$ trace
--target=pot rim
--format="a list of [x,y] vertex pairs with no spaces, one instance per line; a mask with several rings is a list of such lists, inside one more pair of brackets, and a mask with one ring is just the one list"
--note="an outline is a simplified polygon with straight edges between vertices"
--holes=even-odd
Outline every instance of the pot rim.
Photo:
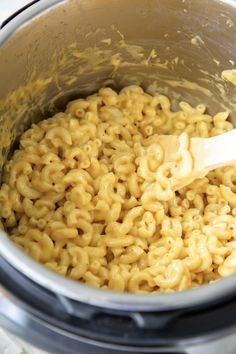
[[0,26],[0,49],[5,43],[13,34],[19,30],[31,20],[32,20],[46,12],[56,5],[62,4],[69,1],[74,1],[72,0],[37,0],[37,2],[30,4],[26,7],[24,6],[9,17],[9,22],[7,22],[5,26],[3,21],[3,27]]
[[[225,297],[233,294],[236,290],[236,274],[230,276],[210,284],[200,286],[200,287],[179,292],[167,294],[162,293],[153,295],[151,294],[146,295],[123,293],[94,288],[84,284],[59,275],[34,260],[22,251],[13,243],[5,232],[0,229],[0,255],[10,264],[30,279],[45,288],[55,293],[77,301],[100,307],[128,311],[134,311],[138,310],[147,311],[170,311],[192,307],[196,307],[217,301],[222,301]],[[41,0],[23,11],[14,18],[0,30],[0,49],[11,37],[14,33],[22,28],[27,22],[49,10],[54,6],[69,2],[74,0]],[[236,7],[235,1],[229,0],[220,0],[220,2]]]

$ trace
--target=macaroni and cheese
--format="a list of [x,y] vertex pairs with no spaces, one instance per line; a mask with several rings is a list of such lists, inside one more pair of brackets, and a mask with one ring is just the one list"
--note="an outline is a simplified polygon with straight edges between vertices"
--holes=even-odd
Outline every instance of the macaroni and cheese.
[[[185,177],[192,171],[194,163],[189,148],[189,138],[198,136],[206,138],[220,134],[233,128],[231,123],[227,121],[228,113],[222,112],[212,116],[206,113],[206,108],[202,103],[194,107],[182,101],[178,112],[172,111],[169,99],[162,95],[151,96],[137,86],[129,86],[117,93],[108,87],[84,99],[78,99],[69,103],[65,112],[34,125],[21,136],[20,146],[6,166],[0,193],[0,214],[4,227],[18,246],[36,260],[60,274],[96,287],[138,293],[174,292],[214,281],[236,271],[236,165],[218,169],[175,192],[172,188],[173,180]],[[179,135],[179,148],[173,161],[164,163],[164,152],[157,137],[164,134]]]

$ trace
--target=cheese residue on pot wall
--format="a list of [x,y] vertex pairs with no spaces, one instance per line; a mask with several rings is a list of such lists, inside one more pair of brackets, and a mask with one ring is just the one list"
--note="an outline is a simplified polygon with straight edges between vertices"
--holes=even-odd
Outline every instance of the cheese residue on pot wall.
[[[33,71],[25,83],[0,101],[0,169],[4,163],[10,147],[20,133],[40,118],[33,112],[40,111],[44,115],[44,109],[50,100],[50,114],[54,112],[54,104],[61,97],[71,91],[79,95],[92,93],[102,86],[110,86],[119,88],[134,84],[143,86],[147,91],[166,94],[182,101],[181,88],[184,92],[196,90],[196,94],[191,93],[191,97],[201,94],[214,99],[212,92],[218,92],[222,97],[222,109],[228,108],[223,106],[231,103],[224,90],[225,84],[225,79],[236,84],[236,78],[233,69],[230,76],[227,70],[222,73],[222,77],[214,77],[214,81],[210,75],[202,74],[197,66],[189,66],[184,59],[172,53],[164,45],[167,34],[163,35],[162,48],[158,42],[154,41],[142,44],[142,42],[136,43],[128,42],[123,34],[113,26],[108,34],[103,29],[100,41],[94,41],[95,45],[81,49],[81,45],[75,42],[69,44],[67,48],[58,48],[50,59],[50,64],[44,72],[38,67],[26,69]],[[198,35],[192,38],[193,46],[190,50],[193,58],[198,45],[206,45]],[[181,73],[189,73],[190,70],[193,74],[193,80],[189,81]],[[94,33],[88,33],[90,43]]]
[[200,36],[197,35],[195,36],[191,39],[191,44],[200,47],[198,46],[204,45],[204,42]]
[[221,75],[222,79],[223,79],[231,83],[235,86],[236,86],[236,69],[228,69],[230,70],[226,70],[222,71]]
[[[92,92],[97,90],[98,77],[107,77],[100,85],[111,85],[116,86],[116,78],[117,72],[123,68],[132,68],[133,72],[129,75],[124,74],[123,76],[126,81],[125,85],[139,83],[140,77],[143,79],[140,68],[152,66],[161,70],[174,70],[178,62],[176,58],[162,62],[158,56],[155,47],[147,51],[140,45],[129,43],[125,40],[123,34],[114,27],[111,31],[116,31],[120,39],[114,40],[108,36],[101,38],[100,45],[98,43],[84,49],[76,42],[69,44],[67,48],[55,52],[51,59],[51,63],[47,70],[43,72],[37,67],[27,69],[31,71],[26,83],[20,86],[0,101],[0,170],[3,165],[5,160],[8,155],[10,146],[24,130],[39,119],[38,115],[28,114],[40,109],[43,116],[45,106],[50,100],[50,107],[53,111],[53,105],[57,98],[68,91],[73,87],[81,88],[81,91]],[[52,98],[48,95],[54,90],[56,93]],[[94,79],[90,80],[92,72]],[[105,70],[107,74],[100,74]],[[88,76],[88,80],[83,80]]]

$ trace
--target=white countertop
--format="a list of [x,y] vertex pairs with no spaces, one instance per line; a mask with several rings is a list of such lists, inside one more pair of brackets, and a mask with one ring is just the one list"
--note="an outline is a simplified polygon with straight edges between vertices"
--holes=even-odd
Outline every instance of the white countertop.
[[39,350],[34,347],[33,347],[27,343],[21,342],[21,340],[17,338],[17,339],[10,334],[0,328],[0,353],[3,354],[50,354],[43,351]]
[[[22,348],[17,344],[9,337],[7,333],[0,328],[0,353],[9,354],[21,354],[25,353],[23,352],[24,348]],[[32,353],[28,353],[26,354],[30,354]]]

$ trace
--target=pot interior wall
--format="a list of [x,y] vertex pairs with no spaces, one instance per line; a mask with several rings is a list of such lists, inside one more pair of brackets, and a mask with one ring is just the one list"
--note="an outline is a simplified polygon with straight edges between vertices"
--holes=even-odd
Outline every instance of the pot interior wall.
[[[177,109],[179,101],[185,100],[191,104],[206,103],[209,113],[227,109],[232,111],[235,103],[235,87],[221,78],[222,70],[234,68],[234,54],[236,50],[236,9],[233,3],[218,1],[168,0],[137,0],[133,1],[119,0],[72,0],[70,1],[55,1],[55,5],[40,13],[46,2],[36,4],[3,29],[5,40],[0,50],[0,147],[2,151],[0,161],[2,166],[18,136],[32,123],[50,115],[59,110],[64,109],[67,101],[76,97],[88,95],[102,86],[111,86],[117,89],[130,84],[139,84],[152,93],[158,92],[166,94],[174,102],[173,109]],[[22,21],[26,21],[16,32],[15,29]],[[236,115],[231,112],[231,120],[236,119]],[[7,33],[15,32],[6,39]]]

